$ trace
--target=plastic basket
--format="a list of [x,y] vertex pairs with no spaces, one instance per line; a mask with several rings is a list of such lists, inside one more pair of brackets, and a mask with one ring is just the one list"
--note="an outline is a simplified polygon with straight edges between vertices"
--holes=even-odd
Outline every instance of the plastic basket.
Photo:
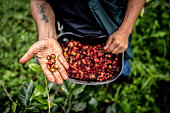
[[[104,43],[106,42],[108,37],[106,36],[101,36],[98,38],[97,39],[92,37],[90,39],[89,37],[87,38],[80,35],[75,34],[70,32],[65,32],[67,33],[64,33],[58,36],[58,41],[60,44],[64,44],[67,40],[73,39],[74,40],[78,40],[80,43],[85,44],[93,45],[100,44],[104,42]],[[105,81],[100,82],[98,81],[87,81],[76,79],[69,77],[68,80],[75,83],[79,84],[94,85],[106,84],[114,81],[121,75],[123,69],[124,63],[124,53],[120,53],[119,55],[118,53],[118,63],[117,67],[115,71],[115,72],[116,73],[111,76],[113,77]]]

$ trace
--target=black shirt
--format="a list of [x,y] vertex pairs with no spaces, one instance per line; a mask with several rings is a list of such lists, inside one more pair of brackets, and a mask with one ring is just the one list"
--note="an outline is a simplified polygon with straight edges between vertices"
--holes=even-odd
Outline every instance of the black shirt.
[[94,37],[98,38],[96,37],[107,34],[103,31],[102,30],[95,20],[88,6],[88,0],[48,0],[52,7],[54,11],[56,18],[56,20],[59,20],[64,26],[64,31],[72,32],[77,34],[82,35],[86,37]]

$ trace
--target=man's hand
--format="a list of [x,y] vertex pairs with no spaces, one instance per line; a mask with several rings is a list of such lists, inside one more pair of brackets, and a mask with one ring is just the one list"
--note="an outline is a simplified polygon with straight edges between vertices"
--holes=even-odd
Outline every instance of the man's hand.
[[[19,62],[23,64],[24,63],[28,62],[34,55],[36,55],[38,59],[44,73],[50,82],[54,83],[55,81],[59,84],[62,84],[63,82],[63,78],[65,81],[68,77],[65,69],[68,69],[69,67],[69,65],[65,59],[62,53],[62,51],[61,47],[57,41],[57,39],[53,38],[49,38],[51,39],[42,40],[38,41],[31,46],[25,55],[21,58]],[[56,63],[59,67],[59,69],[52,73],[47,69],[47,66],[48,60],[46,59],[47,55],[52,55],[50,54],[55,54],[56,56]]]
[[128,0],[128,2],[125,15],[124,19],[121,25],[117,31],[115,32],[110,36],[109,37],[107,42],[104,48],[106,50],[109,52],[112,52],[114,54],[122,53],[123,52],[127,49],[128,45],[128,38],[130,34],[131,33],[135,22],[141,10],[144,5],[146,0]]
[[118,30],[111,35],[109,37],[104,48],[106,50],[109,52],[113,53],[114,54],[118,54],[123,52],[127,49],[128,45],[128,40],[129,34],[125,32],[122,31],[122,30]]

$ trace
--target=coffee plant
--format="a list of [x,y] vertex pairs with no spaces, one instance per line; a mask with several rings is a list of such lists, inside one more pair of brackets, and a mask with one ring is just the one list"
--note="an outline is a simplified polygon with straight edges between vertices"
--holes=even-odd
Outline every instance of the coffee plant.
[[170,84],[170,41],[170,9],[169,1],[165,0],[147,0],[145,6],[135,24],[132,36],[132,45],[134,58],[130,60],[132,70],[131,74],[127,77],[120,76],[115,82],[109,84],[93,86],[78,85],[67,80],[61,85],[54,83],[50,83],[45,77],[39,65],[34,63],[36,59],[32,59],[30,62],[23,65],[18,62],[31,45],[38,40],[36,26],[31,15],[29,5],[29,0],[0,0],[0,74],[0,112],[7,113],[30,113],[34,112],[41,113],[48,113],[46,112],[56,113],[60,112],[67,113],[71,112],[88,113],[155,113],[169,113],[170,97],[169,98],[170,90],[169,88]]

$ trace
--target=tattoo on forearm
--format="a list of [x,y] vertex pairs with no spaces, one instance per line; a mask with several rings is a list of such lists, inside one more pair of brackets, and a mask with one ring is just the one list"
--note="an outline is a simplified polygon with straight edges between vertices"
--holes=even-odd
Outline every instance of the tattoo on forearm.
[[40,4],[40,13],[45,13],[46,9],[45,11],[45,4]]
[[48,23],[48,20],[47,15],[43,14],[41,19],[45,21],[45,23]]
[[48,17],[45,13],[46,13],[46,4],[42,3],[37,3],[37,6],[39,10],[39,14],[42,16],[41,19],[43,21],[46,23],[48,23],[49,22]]

